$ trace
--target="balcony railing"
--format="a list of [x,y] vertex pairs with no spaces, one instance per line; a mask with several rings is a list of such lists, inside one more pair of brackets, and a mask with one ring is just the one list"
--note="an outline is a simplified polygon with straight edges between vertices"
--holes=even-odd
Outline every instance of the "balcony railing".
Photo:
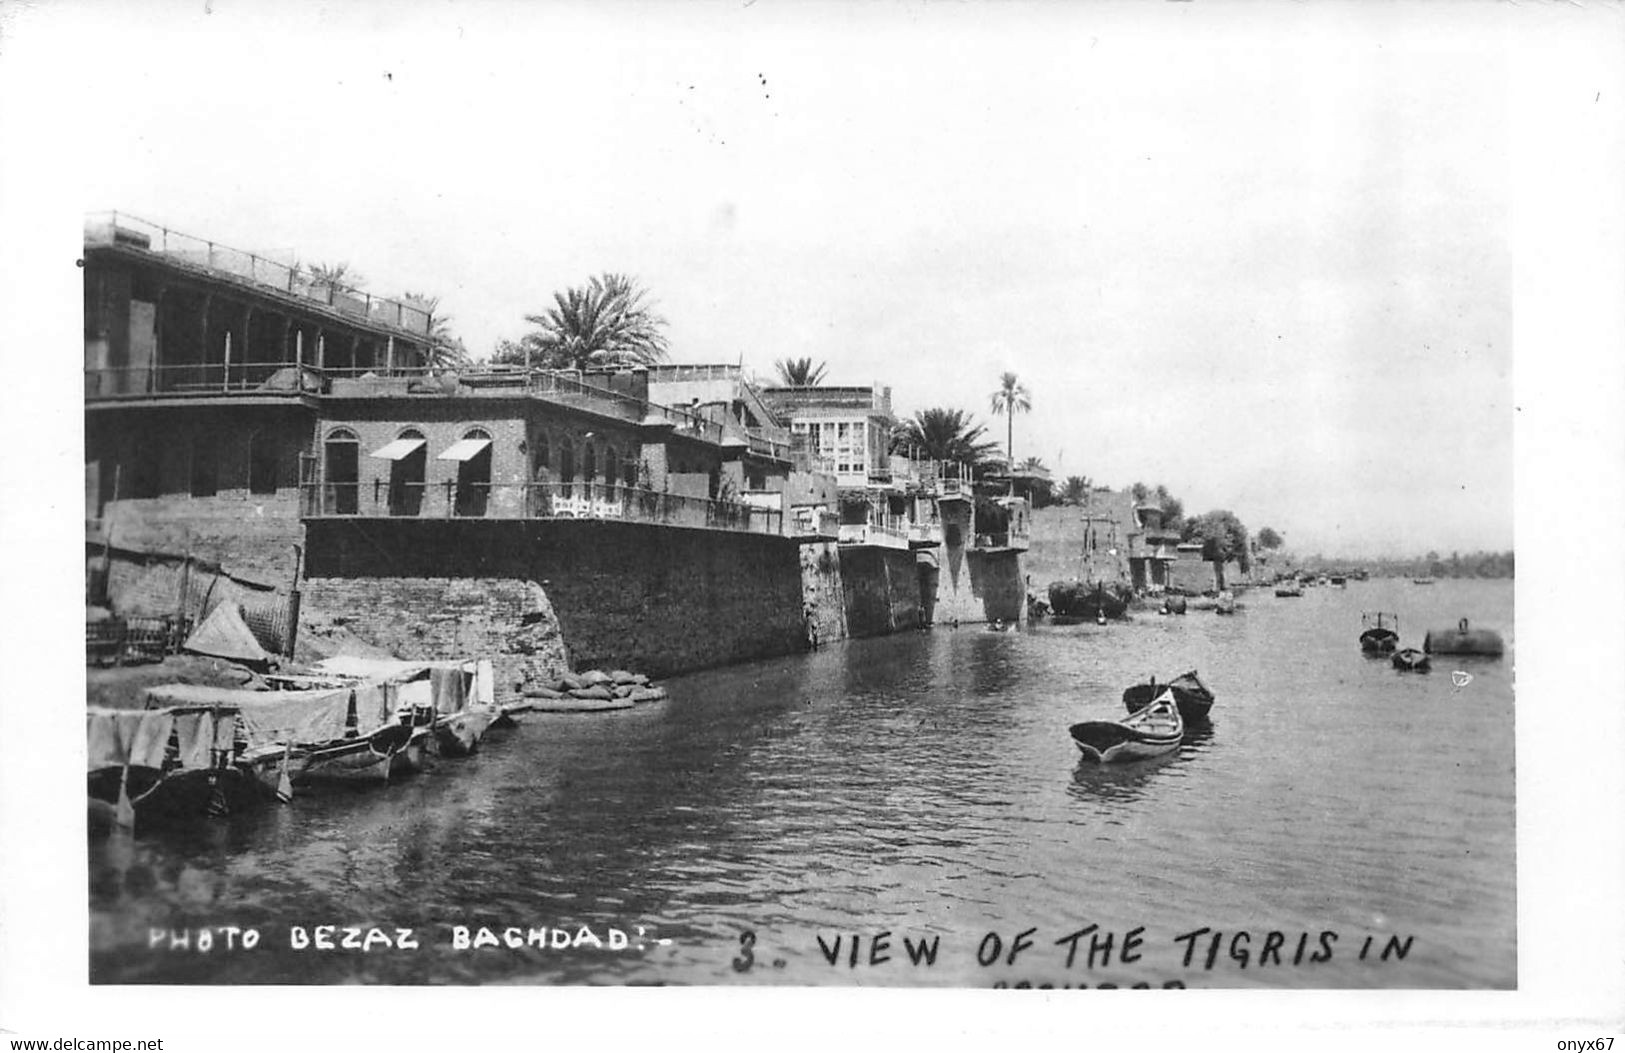
[[258,393],[277,395],[320,394],[330,389],[330,375],[341,373],[288,362],[251,363],[162,365],[128,368],[88,369],[84,371],[84,398],[92,399],[163,395],[209,395]]
[[820,537],[838,539],[840,530],[839,515],[834,512],[807,506],[792,508],[791,530],[795,536],[806,537]]
[[615,520],[780,535],[785,533],[785,515],[777,509],[756,508],[741,503],[698,498],[609,483],[458,483],[454,481],[394,483],[381,479],[366,483],[307,484],[301,488],[302,514],[305,518],[522,519],[582,519]]
[[911,544],[922,545],[933,545],[940,544],[943,539],[943,531],[941,523],[937,521],[920,523],[910,523],[906,530],[906,535]]
[[377,297],[351,286],[314,281],[307,269],[292,266],[252,253],[189,235],[125,213],[107,212],[87,216],[85,235],[86,245],[118,245],[166,256],[184,264],[226,274],[291,295],[311,300],[343,313],[426,336],[431,329],[431,313],[423,307],[391,298]]
[[906,531],[902,528],[870,523],[863,524],[841,524],[839,528],[839,541],[844,544],[870,545],[880,547],[903,549],[909,548],[909,541]]

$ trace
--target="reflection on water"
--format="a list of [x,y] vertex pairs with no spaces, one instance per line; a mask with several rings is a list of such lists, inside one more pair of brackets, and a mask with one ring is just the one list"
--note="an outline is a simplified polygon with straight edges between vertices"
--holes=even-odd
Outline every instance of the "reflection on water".
[[[92,973],[96,981],[254,983],[785,983],[988,984],[996,980],[1183,980],[1194,986],[1501,987],[1515,982],[1511,583],[1454,581],[1411,593],[1408,583],[1375,582],[1283,601],[1251,592],[1236,618],[1204,614],[993,633],[969,626],[831,646],[816,653],[676,678],[668,701],[612,713],[540,715],[492,736],[478,756],[446,761],[386,789],[303,795],[291,805],[158,836],[97,839],[91,847]],[[1217,696],[1211,725],[1191,728],[1178,752],[1126,765],[1084,763],[1066,730],[1076,720],[1121,718],[1123,687],[1196,668]],[[1352,951],[1316,967],[1182,971],[1173,936],[1204,926],[1222,930],[1414,935],[1416,947],[1403,963],[1374,967]],[[1092,923],[1121,932],[1143,924],[1154,943],[1141,965],[1110,976],[1048,975],[1054,959],[1034,955],[1031,975],[978,965],[975,950],[983,935],[1033,929],[1050,941]],[[1407,676],[1359,651],[1361,609],[1400,609],[1410,626],[1451,625],[1463,615],[1501,630],[1510,648],[1501,661],[1446,658],[1432,677]],[[816,937],[885,931],[939,935],[944,954],[932,969],[831,967]],[[312,953],[289,947],[291,925],[412,927],[424,944],[417,951]],[[262,928],[266,941],[252,953],[209,955],[149,948],[150,932],[227,925]],[[457,950],[452,926],[534,929],[543,945]],[[629,933],[632,950],[544,945],[582,930]],[[1473,716],[1442,741],[1430,729],[1467,706]],[[741,936],[750,932],[758,963],[741,970]],[[1447,673],[1470,669],[1466,687]]]

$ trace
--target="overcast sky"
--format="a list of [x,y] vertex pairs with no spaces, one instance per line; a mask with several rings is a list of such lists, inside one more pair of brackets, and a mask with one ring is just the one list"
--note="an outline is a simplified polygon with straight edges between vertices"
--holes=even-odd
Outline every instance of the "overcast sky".
[[739,362],[768,375],[776,358],[805,355],[827,362],[829,383],[889,383],[900,415],[936,405],[965,408],[1004,441],[987,403],[1001,370],[1014,369],[1032,392],[1033,412],[1016,418],[1015,453],[1107,485],[1165,482],[1193,512],[1230,507],[1254,530],[1273,525],[1301,553],[1445,552],[1512,547],[1512,345],[1507,27],[1497,5],[1106,4],[543,6],[452,4],[254,7],[218,0],[175,6],[67,5],[24,12],[12,31],[72,71],[56,84],[59,108],[88,118],[72,190],[86,209],[117,208],[237,247],[350,263],[375,293],[434,292],[475,354],[519,333],[555,290],[607,269],[637,275],[669,321],[674,360]]

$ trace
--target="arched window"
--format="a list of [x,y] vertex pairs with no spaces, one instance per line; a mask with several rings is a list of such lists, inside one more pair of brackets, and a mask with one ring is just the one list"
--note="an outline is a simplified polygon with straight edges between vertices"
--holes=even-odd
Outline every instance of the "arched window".
[[323,514],[354,515],[359,511],[359,439],[355,432],[341,427],[330,432],[325,440],[323,455],[324,473]]
[[574,449],[572,441],[569,437],[565,437],[560,444],[559,479],[568,488],[574,483],[576,476]]
[[426,484],[426,442],[422,432],[414,428],[404,428],[398,434],[396,443],[411,443],[410,449],[400,445],[391,460],[389,491],[389,514],[397,516],[418,516],[421,512]]
[[492,467],[492,446],[490,433],[480,428],[472,428],[465,432],[456,449],[461,458],[458,465],[454,509],[455,515],[477,517],[486,515],[491,487]]
[[596,451],[594,443],[590,441],[584,442],[583,459],[583,477],[589,485],[596,480]]
[[534,439],[532,455],[532,478],[538,482],[546,481],[548,475],[552,470],[550,445],[548,435],[544,432],[538,432]]
[[605,454],[605,481],[607,485],[613,487],[622,481],[620,477],[621,469],[621,458],[619,452],[613,447],[607,447]]

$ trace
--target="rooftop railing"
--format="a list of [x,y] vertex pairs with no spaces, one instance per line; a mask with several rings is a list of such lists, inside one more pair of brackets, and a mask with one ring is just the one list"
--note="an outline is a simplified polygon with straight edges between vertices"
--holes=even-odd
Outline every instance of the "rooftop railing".
[[386,325],[426,336],[431,329],[432,313],[423,306],[392,298],[378,297],[352,286],[317,279],[308,269],[190,235],[126,213],[111,211],[87,216],[85,231],[85,245],[113,245],[155,253],[189,266],[231,276],[290,295],[306,299],[375,324]]

